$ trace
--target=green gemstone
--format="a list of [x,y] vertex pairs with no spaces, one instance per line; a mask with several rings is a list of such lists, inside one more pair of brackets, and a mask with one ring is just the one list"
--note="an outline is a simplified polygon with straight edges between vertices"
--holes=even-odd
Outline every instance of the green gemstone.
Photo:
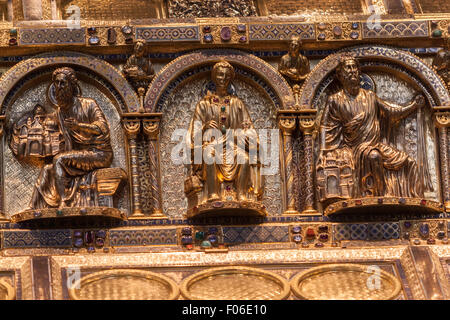
[[225,112],[226,108],[226,106],[222,106],[221,109],[222,112]]
[[201,245],[202,248],[207,248],[212,247],[212,245],[210,241],[206,240],[202,242]]
[[442,31],[438,29],[437,29],[435,30],[434,30],[432,34],[434,38],[435,37],[441,37],[442,35]]
[[198,240],[203,240],[204,238],[204,232],[200,231],[197,231],[195,234],[195,238]]
[[221,130],[223,135],[224,134],[226,133],[226,127],[224,126],[222,126]]
[[61,210],[57,210],[56,212],[57,216],[62,216],[63,215],[63,211]]
[[17,36],[17,29],[10,29],[10,36],[14,36],[13,37]]

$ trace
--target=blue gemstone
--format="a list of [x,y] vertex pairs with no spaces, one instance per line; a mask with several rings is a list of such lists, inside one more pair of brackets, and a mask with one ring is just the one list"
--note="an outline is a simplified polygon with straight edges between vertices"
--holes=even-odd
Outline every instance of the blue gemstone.
[[214,37],[210,34],[206,34],[205,36],[204,34],[204,41],[207,42],[212,42],[213,38]]
[[76,238],[74,241],[74,246],[78,248],[82,247],[83,245],[83,239],[81,238]]
[[428,223],[422,223],[419,228],[420,233],[424,236],[428,236],[429,234],[429,227]]
[[246,25],[242,24],[238,25],[237,26],[237,31],[242,33],[243,32],[247,31],[246,30]]
[[186,236],[181,238],[181,242],[183,245],[192,244],[193,240],[191,236]]
[[357,22],[353,22],[355,23],[352,23],[352,29],[358,29],[359,24]]
[[98,230],[96,233],[96,237],[98,238],[102,238],[102,239],[106,238],[106,231],[104,230]]
[[91,253],[95,252],[95,248],[93,247],[88,247],[87,250],[90,254]]
[[300,243],[302,240],[302,236],[300,235],[296,235],[293,237],[293,241],[297,243]]
[[82,231],[74,231],[73,236],[76,238],[82,238]]
[[183,234],[181,235],[192,235],[192,229],[188,227],[184,227],[186,228],[183,228],[181,233]]
[[100,248],[104,246],[104,239],[100,238],[97,238],[95,241],[95,246]]
[[353,39],[357,39],[359,37],[359,33],[357,32],[351,32],[350,37]]
[[93,36],[91,37],[90,37],[88,41],[90,45],[96,45],[100,43],[100,39],[98,37],[94,36]]
[[210,235],[209,237],[208,235],[208,240],[212,245],[216,245],[218,243],[218,239],[216,235]]
[[211,227],[208,229],[208,233],[211,234],[217,234],[218,232],[218,228],[216,227]]
[[80,208],[80,214],[84,215],[88,213],[86,212],[88,212],[86,208],[82,208],[81,210]]
[[406,221],[404,223],[404,227],[406,228],[410,228],[412,224],[410,223],[412,222]]
[[301,226],[294,226],[292,229],[292,233],[300,233],[302,229]]
[[37,218],[42,216],[42,213],[38,211],[37,211],[35,212],[34,213],[34,217]]

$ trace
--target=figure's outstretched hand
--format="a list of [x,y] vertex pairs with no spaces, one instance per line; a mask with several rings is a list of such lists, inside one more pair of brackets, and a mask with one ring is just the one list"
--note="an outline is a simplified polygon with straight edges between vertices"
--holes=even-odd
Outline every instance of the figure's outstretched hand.
[[414,100],[415,104],[416,104],[417,108],[423,108],[425,105],[425,99],[423,95],[421,94],[420,94],[416,96]]

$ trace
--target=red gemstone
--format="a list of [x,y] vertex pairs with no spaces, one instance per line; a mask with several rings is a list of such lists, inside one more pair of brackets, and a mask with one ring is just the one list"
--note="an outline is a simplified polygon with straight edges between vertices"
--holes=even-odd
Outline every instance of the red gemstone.
[[425,205],[427,204],[427,201],[424,199],[423,198],[420,202],[420,204],[424,206]]
[[314,238],[315,236],[315,232],[313,228],[308,228],[306,232],[306,237],[309,238]]
[[187,247],[185,248],[189,250],[193,249],[193,245],[191,244],[189,244],[184,247]]
[[227,105],[230,101],[229,99],[225,99],[224,101]]
[[218,103],[219,101],[219,99],[217,98],[213,98],[213,102]]
[[359,200],[355,200],[355,204],[358,205],[362,205],[362,200],[358,199]]

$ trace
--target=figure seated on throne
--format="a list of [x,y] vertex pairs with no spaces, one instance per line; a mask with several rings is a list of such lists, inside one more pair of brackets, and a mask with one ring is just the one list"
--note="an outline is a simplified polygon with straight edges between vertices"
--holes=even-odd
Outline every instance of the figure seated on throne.
[[30,205],[30,210],[49,208],[54,208],[58,209],[78,207],[86,208],[103,206],[112,207],[112,196],[117,190],[121,181],[125,178],[125,174],[121,168],[107,168],[112,164],[113,153],[110,141],[109,125],[102,111],[95,100],[79,96],[81,92],[73,69],[66,67],[55,69],[52,75],[52,82],[47,91],[49,101],[56,107],[56,112],[46,114],[45,109],[39,105],[34,108],[34,116],[27,118],[26,123],[22,124],[20,119],[15,125],[11,138],[10,146],[13,152],[19,159],[34,157],[43,159],[44,165],[35,184]]
[[424,177],[420,175],[417,163],[411,156],[389,144],[389,140],[383,131],[383,122],[391,126],[424,106],[425,102],[423,95],[418,95],[408,106],[401,106],[381,100],[374,92],[360,87],[360,67],[358,61],[350,55],[343,55],[336,70],[337,77],[343,88],[328,98],[321,121],[320,130],[320,150],[316,170],[319,195],[319,199],[324,206],[342,199],[373,197],[381,197],[420,198],[424,197],[425,182]]
[[226,60],[215,64],[212,70],[212,79],[216,88],[215,92],[208,91],[206,95],[198,102],[190,125],[188,138],[192,156],[189,175],[185,181],[185,192],[188,198],[188,217],[207,212],[217,213],[227,211],[227,215],[233,212],[265,215],[264,207],[260,202],[263,192],[263,178],[260,172],[261,165],[257,160],[257,153],[259,149],[258,138],[248,111],[242,100],[227,91],[234,76],[234,69]]

